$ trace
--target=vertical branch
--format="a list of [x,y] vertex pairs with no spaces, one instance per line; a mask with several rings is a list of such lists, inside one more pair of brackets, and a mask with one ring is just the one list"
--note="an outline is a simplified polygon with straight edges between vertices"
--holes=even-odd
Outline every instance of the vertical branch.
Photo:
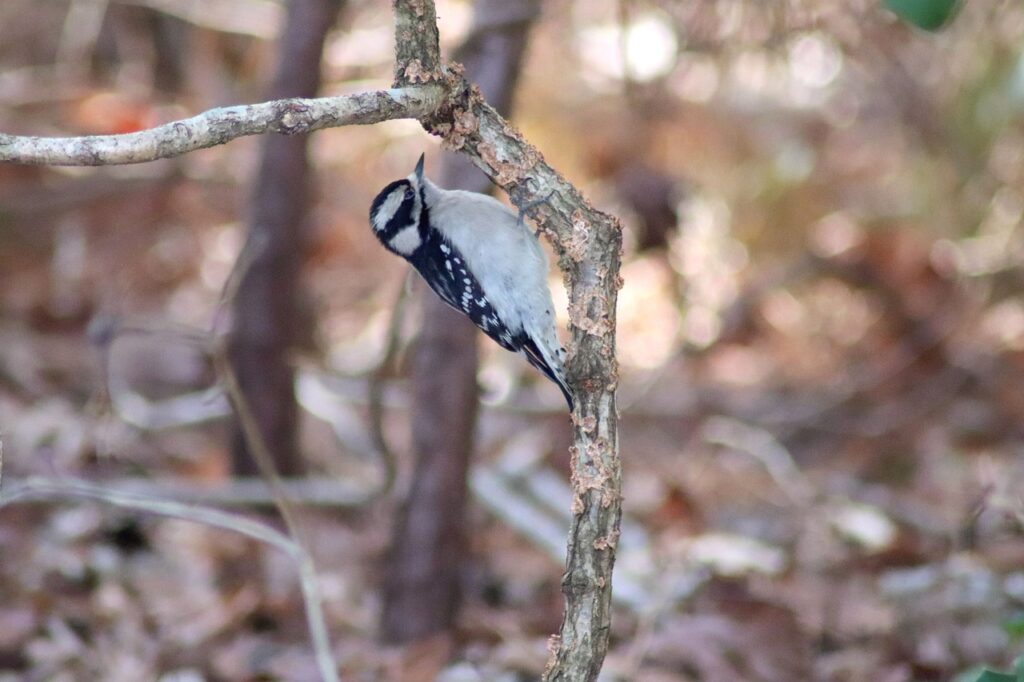
[[595,210],[580,196],[573,204],[570,214],[571,233],[560,232],[553,238],[569,283],[569,311],[573,343],[568,371],[576,386],[577,408],[573,417],[575,442],[571,449],[573,504],[565,573],[561,585],[567,601],[559,636],[552,640],[552,655],[543,679],[547,681],[591,681],[597,678],[607,651],[611,617],[611,583],[621,515],[621,466],[618,444],[618,418],[615,400],[618,371],[615,352],[616,307],[620,276],[621,227],[615,218]]
[[[302,469],[296,442],[297,408],[293,390],[294,372],[288,357],[289,350],[298,343],[306,325],[300,311],[300,273],[306,238],[311,179],[307,155],[307,137],[268,136],[264,139],[262,156],[252,196],[247,256],[250,260],[233,301],[234,316],[229,349],[242,391],[256,418],[268,448],[273,454],[277,470],[284,475],[295,475]],[[271,99],[314,96],[319,88],[321,57],[326,34],[336,17],[343,0],[291,0],[280,45],[278,69],[270,90]],[[232,460],[234,472],[241,474],[257,473],[238,423],[233,428]]]
[[[477,408],[477,331],[470,321],[421,287],[422,326],[412,363],[412,440],[416,465],[409,495],[396,520],[384,589],[382,638],[391,642],[408,642],[452,627],[461,597],[461,572],[466,560],[465,518],[468,470],[471,456]],[[476,0],[472,32],[455,55],[491,102],[506,113],[510,108],[530,27],[539,10],[537,0]],[[481,192],[493,190],[493,185],[462,156],[446,155],[440,181],[444,187]]]
[[433,0],[393,0],[395,15],[395,85],[399,87],[439,79],[441,70],[441,62],[436,12]]
[[591,681],[597,678],[607,649],[611,614],[611,581],[621,513],[621,467],[618,445],[615,393],[618,380],[615,344],[617,294],[620,287],[621,226],[616,218],[593,208],[580,193],[544,161],[539,151],[531,145],[470,87],[460,88],[465,98],[454,109],[455,124],[427,119],[425,126],[446,135],[446,144],[461,150],[521,207],[529,207],[536,198],[547,198],[531,209],[536,221],[554,246],[568,286],[571,340],[567,375],[575,391],[574,443],[571,449],[573,504],[565,573],[562,584],[567,603],[559,636],[552,639],[552,655],[544,679],[550,681]]

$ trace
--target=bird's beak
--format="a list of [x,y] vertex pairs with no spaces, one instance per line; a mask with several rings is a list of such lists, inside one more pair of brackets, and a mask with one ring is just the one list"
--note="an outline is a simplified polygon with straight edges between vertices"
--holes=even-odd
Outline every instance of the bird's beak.
[[418,180],[422,183],[423,178],[425,155],[425,153],[420,156],[415,168],[415,173]]

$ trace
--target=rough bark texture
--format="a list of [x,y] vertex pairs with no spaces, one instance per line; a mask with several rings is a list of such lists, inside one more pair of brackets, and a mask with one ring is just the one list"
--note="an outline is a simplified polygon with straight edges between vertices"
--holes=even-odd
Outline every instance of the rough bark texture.
[[434,0],[394,0],[393,4],[395,12],[395,83],[397,87],[436,80],[441,77],[441,62],[436,13]]
[[[396,521],[385,584],[381,632],[385,642],[410,642],[452,627],[461,596],[461,573],[466,562],[465,526],[468,470],[472,451],[477,403],[477,328],[464,316],[445,305],[435,294],[419,287],[423,323],[412,365],[413,399],[412,440],[416,465],[409,496]],[[538,13],[538,3],[531,0],[478,0],[475,6],[473,31],[454,57],[465,64],[467,75],[478,83],[490,102],[507,115],[511,104],[530,25]],[[461,156],[447,154],[440,178],[441,186],[484,192],[494,189],[488,179]]]
[[[307,136],[264,138],[261,160],[251,199],[248,245],[242,278],[233,301],[233,321],[229,349],[241,390],[259,426],[264,441],[281,475],[294,475],[302,472],[301,457],[296,446],[297,406],[293,391],[294,373],[287,354],[301,338],[304,316],[300,312],[299,274],[305,253],[311,177],[307,154]],[[342,4],[341,0],[291,0],[279,48],[278,68],[270,90],[270,99],[315,96],[320,84],[320,65],[325,37]],[[259,471],[248,451],[244,434],[237,424],[233,426],[232,461],[235,473],[252,475]]]

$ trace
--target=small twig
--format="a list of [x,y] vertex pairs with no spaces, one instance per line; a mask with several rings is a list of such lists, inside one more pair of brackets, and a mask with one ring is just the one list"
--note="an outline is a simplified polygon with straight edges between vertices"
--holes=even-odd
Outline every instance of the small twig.
[[248,237],[242,247],[221,289],[211,325],[210,333],[216,335],[221,328],[224,317],[236,295],[245,274],[253,263],[263,254],[267,246],[267,234],[250,231]]
[[[190,479],[128,477],[89,482],[109,493],[133,495],[142,498],[160,498],[183,504],[194,505],[267,508],[275,506],[275,501],[267,482],[261,478],[251,477],[235,478],[215,483],[205,483]],[[283,483],[290,500],[305,507],[340,508],[351,508],[364,506],[376,493],[353,484],[331,478],[286,479]],[[16,487],[22,483],[19,479],[8,480],[9,485]]]
[[793,504],[802,507],[807,505],[815,498],[815,490],[813,485],[796,464],[790,453],[769,431],[735,419],[722,416],[713,416],[708,419],[701,430],[701,435],[706,442],[721,445],[749,455],[761,463],[774,482]]
[[[300,547],[308,546],[305,535],[297,522],[288,493],[274,467],[273,458],[266,446],[257,422],[241,389],[225,345],[219,343],[213,355],[216,369],[234,406],[249,451],[269,486],[279,512],[289,533]],[[309,590],[303,592],[307,602],[307,619],[321,675],[325,682],[336,682],[338,678],[335,663],[331,654],[329,637],[323,620],[321,599],[317,585],[315,567],[310,556],[306,555],[306,560],[300,564],[304,582],[308,580],[310,584]]]
[[80,76],[87,66],[100,34],[108,8],[108,0],[72,0],[67,11],[57,50],[56,61],[58,70],[73,76]]
[[304,554],[304,550],[286,535],[264,524],[239,515],[212,508],[196,506],[192,503],[156,498],[146,494],[108,489],[84,481],[72,480],[57,480],[39,477],[31,477],[20,481],[8,482],[0,493],[0,509],[16,502],[35,500],[65,500],[70,497],[98,501],[124,508],[190,521],[233,531],[279,548],[294,558]]
[[178,156],[185,153],[222,144],[239,137],[274,132],[285,134],[305,133],[328,127],[357,124],[368,124],[401,118],[419,118],[434,112],[442,101],[443,89],[436,85],[411,85],[403,88],[311,99],[297,98],[213,109],[193,117],[165,124],[148,130],[118,135],[52,138],[0,134],[0,161],[31,164],[75,166],[91,166],[138,163]]
[[395,299],[387,330],[385,352],[377,368],[370,374],[367,393],[369,429],[372,440],[382,463],[385,476],[384,482],[381,487],[381,495],[390,490],[395,480],[397,469],[395,456],[387,441],[383,427],[384,403],[384,380],[387,373],[394,364],[400,351],[402,326],[405,316],[408,293],[413,277],[411,270],[403,280]]
[[339,678],[330,650],[328,635],[315,568],[311,557],[302,544],[266,525],[238,515],[215,509],[129,493],[108,490],[80,481],[57,481],[39,478],[31,478],[5,488],[0,495],[0,508],[20,500],[43,499],[65,499],[72,497],[97,501],[128,509],[195,522],[236,532],[278,548],[294,560],[299,570],[300,583],[307,619],[321,676],[327,682],[337,682]]
[[[234,409],[249,453],[255,462],[260,473],[267,482],[279,512],[290,534],[303,546],[308,546],[296,517],[288,491],[276,469],[273,456],[262,434],[259,424],[243,391],[231,360],[229,348],[225,337],[217,337],[215,328],[208,336],[212,342],[211,354],[215,370]],[[239,283],[244,279],[247,270],[263,245],[257,241],[249,241],[239,255],[222,289],[216,311],[226,310],[237,291]],[[329,651],[329,641],[325,638],[322,643]]]
[[[215,330],[207,335],[211,342],[211,355],[215,370],[223,385],[226,393],[235,410],[248,451],[253,458],[260,473],[267,482],[279,512],[290,534],[305,547],[302,531],[295,517],[287,490],[275,468],[274,459],[262,435],[259,424],[243,391],[232,363],[228,346],[224,338],[217,338]],[[226,309],[237,291],[238,285],[261,246],[258,242],[248,242],[248,248],[243,247],[222,289],[217,307],[218,311]]]

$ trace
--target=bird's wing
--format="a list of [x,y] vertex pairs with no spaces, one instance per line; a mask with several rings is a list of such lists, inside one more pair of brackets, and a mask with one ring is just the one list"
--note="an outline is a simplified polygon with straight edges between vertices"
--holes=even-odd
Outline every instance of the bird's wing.
[[427,237],[422,254],[411,261],[423,278],[438,296],[451,307],[469,317],[471,321],[502,347],[511,351],[519,350],[516,340],[520,330],[510,330],[497,314],[477,279],[467,267],[464,255],[437,232],[433,232]]
[[411,263],[436,294],[448,305],[459,310],[458,299],[459,293],[462,287],[458,284],[453,271],[448,269],[445,264],[454,266],[450,259],[432,257],[410,258]]

